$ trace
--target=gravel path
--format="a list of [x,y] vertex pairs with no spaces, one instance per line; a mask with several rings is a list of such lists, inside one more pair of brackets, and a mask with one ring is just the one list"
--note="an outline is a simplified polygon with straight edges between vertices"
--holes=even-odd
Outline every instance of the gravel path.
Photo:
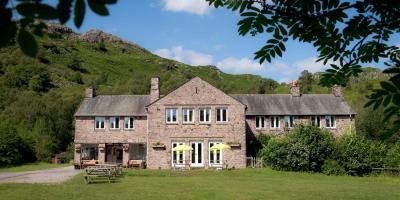
[[69,167],[57,168],[53,168],[49,169],[32,171],[20,172],[12,172],[0,173],[0,183],[60,183],[66,181],[72,177],[80,173],[82,171],[78,170],[75,170],[73,166],[67,166]]

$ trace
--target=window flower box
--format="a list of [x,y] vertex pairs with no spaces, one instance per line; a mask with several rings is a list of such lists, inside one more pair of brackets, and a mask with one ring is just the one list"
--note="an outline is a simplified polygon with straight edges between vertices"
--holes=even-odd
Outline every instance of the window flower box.
[[162,143],[158,142],[153,144],[152,143],[152,148],[157,149],[165,149],[166,147],[166,145]]
[[240,148],[241,146],[242,145],[238,142],[227,142],[228,145],[232,147],[230,148]]

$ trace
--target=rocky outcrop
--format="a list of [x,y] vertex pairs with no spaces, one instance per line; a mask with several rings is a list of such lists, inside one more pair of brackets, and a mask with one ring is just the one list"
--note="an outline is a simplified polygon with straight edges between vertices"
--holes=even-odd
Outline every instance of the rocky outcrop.
[[123,40],[120,38],[108,33],[106,33],[100,30],[92,29],[85,33],[80,36],[79,39],[87,41],[93,43],[100,43],[104,42],[125,44],[131,45],[135,47],[140,49],[145,50],[145,49],[134,43],[127,41]]

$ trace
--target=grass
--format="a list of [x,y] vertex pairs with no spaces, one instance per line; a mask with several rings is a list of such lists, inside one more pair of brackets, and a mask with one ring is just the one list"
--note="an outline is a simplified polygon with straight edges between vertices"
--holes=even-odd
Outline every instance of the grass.
[[327,176],[320,174],[299,173],[274,171],[270,169],[244,169],[229,171],[193,171],[188,174],[184,175],[169,171],[154,171],[150,170],[138,171],[129,171],[127,175],[118,182],[110,184],[102,183],[85,185],[82,174],[65,183],[45,185],[35,184],[0,184],[0,193],[3,199],[45,199],[139,199],[251,199],[335,199],[400,199],[400,177],[386,177],[382,176],[372,177]]
[[18,166],[8,167],[4,168],[0,168],[0,173],[3,172],[20,172],[38,170],[53,168],[56,168],[69,166],[72,165],[68,163],[60,164],[55,164],[40,162],[36,162],[38,163],[29,163]]

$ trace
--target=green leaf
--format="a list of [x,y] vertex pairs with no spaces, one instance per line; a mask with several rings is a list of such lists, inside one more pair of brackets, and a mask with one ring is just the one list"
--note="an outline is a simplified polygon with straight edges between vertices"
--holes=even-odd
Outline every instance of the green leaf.
[[84,0],[76,0],[74,11],[74,22],[76,27],[78,28],[82,25],[85,13],[85,4]]
[[58,6],[57,4],[57,8],[59,16],[60,17],[58,17],[61,24],[63,24],[65,23],[69,20],[71,11],[72,4],[73,0],[60,0]]
[[88,0],[88,4],[92,11],[101,16],[107,16],[109,15],[109,11],[108,10],[105,6],[105,4],[98,1],[92,0]]
[[395,86],[388,82],[384,81],[383,81],[381,82],[380,83],[381,87],[386,90],[394,93],[395,91],[396,93],[397,89]]
[[38,50],[38,46],[36,41],[32,34],[28,32],[24,29],[20,29],[18,33],[17,40],[18,44],[25,55],[32,57],[35,57],[37,54]]

